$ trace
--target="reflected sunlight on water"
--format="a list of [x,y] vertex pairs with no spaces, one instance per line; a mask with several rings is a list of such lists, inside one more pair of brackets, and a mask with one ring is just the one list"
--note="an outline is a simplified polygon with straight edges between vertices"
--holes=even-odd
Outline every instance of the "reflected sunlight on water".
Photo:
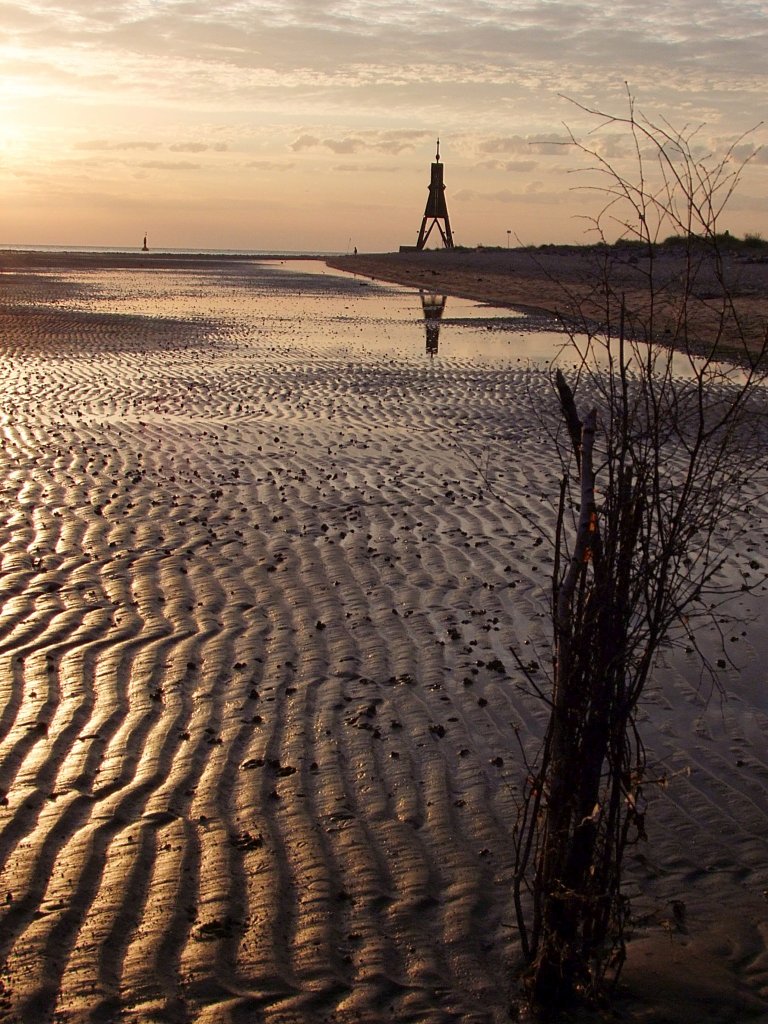
[[[59,308],[103,312],[106,307],[119,314],[218,322],[232,341],[272,338],[295,347],[295,355],[339,357],[355,362],[384,357],[412,362],[431,360],[497,367],[539,364],[578,365],[579,355],[563,325],[555,317],[535,316],[509,308],[496,307],[419,288],[374,281],[328,267],[320,259],[223,262],[215,269],[190,266],[177,269],[107,269],[66,272],[66,281],[80,288],[58,300]],[[691,378],[701,361],[676,353],[672,365],[675,376]],[[595,364],[605,366],[607,361],[599,343],[591,349]],[[736,380],[741,372],[721,364],[718,371]],[[633,360],[636,367],[648,349],[637,343]],[[61,278],[61,271],[41,271],[39,277]],[[583,350],[587,337],[576,335],[578,346]]]
[[117,313],[165,318],[214,319],[256,332],[274,331],[282,337],[295,332],[296,342],[327,355],[364,358],[374,356],[423,361],[426,357],[493,364],[552,359],[567,339],[561,332],[532,329],[531,320],[522,313],[453,297],[437,296],[443,304],[439,320],[431,319],[427,313],[430,297],[414,288],[375,282],[331,269],[318,260],[226,264],[214,273],[192,267],[176,270],[121,269],[67,273],[68,280],[84,286],[81,294],[60,301],[61,307],[84,311],[108,308]]

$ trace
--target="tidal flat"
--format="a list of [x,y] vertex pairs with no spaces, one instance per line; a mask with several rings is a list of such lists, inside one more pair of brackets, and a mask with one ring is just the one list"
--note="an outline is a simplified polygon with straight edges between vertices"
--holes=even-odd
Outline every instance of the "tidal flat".
[[[294,261],[115,266],[97,258],[74,265],[9,265],[0,273],[0,559],[0,1020],[12,1022],[190,1022],[496,1024],[512,1018],[519,947],[512,904],[513,830],[525,769],[523,751],[534,752],[548,715],[510,653],[516,650],[545,686],[549,651],[549,581],[559,473],[550,431],[557,414],[546,361],[565,341],[556,324],[542,336],[523,315],[448,296],[440,315],[429,315],[443,297]],[[620,1012],[635,1022],[759,1020],[768,1012],[766,666],[765,591],[737,596],[724,632],[728,656],[720,694],[689,653],[667,651],[643,700],[641,728],[660,783],[649,790],[648,839],[629,854],[627,888],[634,910]],[[732,551],[734,577],[754,581],[765,573],[768,506],[755,483],[753,534]],[[701,643],[715,645],[720,627],[711,623]]]

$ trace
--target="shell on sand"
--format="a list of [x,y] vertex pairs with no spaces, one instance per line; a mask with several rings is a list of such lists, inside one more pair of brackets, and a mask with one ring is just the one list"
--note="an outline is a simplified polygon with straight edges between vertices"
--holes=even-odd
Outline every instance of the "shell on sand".
[[[523,772],[521,748],[534,745],[546,715],[513,667],[511,644],[529,661],[546,665],[548,550],[530,520],[551,526],[556,473],[545,428],[524,412],[532,395],[550,401],[544,369],[354,347],[359,323],[377,335],[393,328],[376,313],[379,292],[346,278],[243,264],[189,269],[30,269],[0,277],[2,480],[0,499],[0,903],[0,1021],[44,1021],[489,1022],[509,1020],[518,947],[511,904],[512,832]],[[643,707],[645,738],[670,781],[652,801],[648,842],[631,853],[629,883],[637,914],[627,975],[626,1011],[639,1021],[727,1021],[764,1013],[768,976],[765,916],[766,862],[765,639],[749,624],[734,632],[726,700],[712,699],[686,658],[669,656]],[[755,504],[755,549],[736,556],[764,566],[765,506]],[[763,613],[743,598],[741,612]]]

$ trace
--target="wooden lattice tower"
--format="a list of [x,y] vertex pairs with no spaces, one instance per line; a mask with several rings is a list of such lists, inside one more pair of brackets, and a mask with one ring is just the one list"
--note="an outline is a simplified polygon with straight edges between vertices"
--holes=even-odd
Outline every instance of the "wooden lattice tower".
[[416,247],[419,250],[423,250],[434,227],[437,226],[445,248],[453,248],[454,246],[445,196],[445,186],[443,180],[443,165],[440,161],[439,142],[438,138],[435,162],[431,163],[431,177],[428,197]]

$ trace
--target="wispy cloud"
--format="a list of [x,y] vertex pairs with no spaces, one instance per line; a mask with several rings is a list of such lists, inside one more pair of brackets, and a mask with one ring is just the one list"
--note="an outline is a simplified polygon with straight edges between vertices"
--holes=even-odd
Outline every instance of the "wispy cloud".
[[162,147],[161,143],[155,142],[134,140],[116,141],[112,141],[101,139],[96,140],[86,140],[76,141],[72,144],[74,149],[98,152],[114,152],[144,150],[155,151]]
[[528,154],[535,153],[553,155],[562,155],[562,147],[571,143],[570,137],[556,134],[550,134],[545,136],[531,137],[512,136],[486,140],[478,146],[480,153],[507,154]]
[[757,147],[752,143],[743,143],[733,147],[733,156],[737,161],[752,162],[761,165],[768,166],[768,146]]
[[537,161],[531,160],[486,160],[477,164],[478,169],[494,171],[502,171],[512,173],[529,173],[534,170],[538,165]]
[[156,160],[152,161],[141,162],[137,166],[144,169],[150,169],[166,171],[192,171],[200,169],[200,165],[189,161],[168,161]]
[[175,143],[168,146],[169,150],[173,152],[201,153],[206,152],[214,152],[218,153],[227,152],[229,147],[224,143],[213,144],[213,145],[203,143],[191,142],[186,143]]
[[246,168],[271,172],[279,172],[291,169],[296,165],[292,162],[268,160],[253,160],[247,162],[245,165]]
[[346,164],[338,164],[333,166],[333,171],[340,173],[383,174],[396,174],[401,172],[402,168],[392,165],[376,165],[372,164],[368,165],[356,163],[350,163]]
[[541,181],[531,183],[522,191],[503,189],[492,191],[484,191],[472,189],[461,189],[450,197],[463,204],[469,204],[478,202],[489,203],[516,204],[523,202],[550,205],[561,205],[567,202],[570,197],[561,192],[547,191]]
[[424,130],[406,130],[392,131],[370,131],[333,138],[323,138],[305,133],[295,139],[290,148],[296,152],[311,149],[326,149],[336,154],[352,154],[366,150],[384,152],[396,155],[409,150],[413,150],[418,143],[422,143],[432,136]]

